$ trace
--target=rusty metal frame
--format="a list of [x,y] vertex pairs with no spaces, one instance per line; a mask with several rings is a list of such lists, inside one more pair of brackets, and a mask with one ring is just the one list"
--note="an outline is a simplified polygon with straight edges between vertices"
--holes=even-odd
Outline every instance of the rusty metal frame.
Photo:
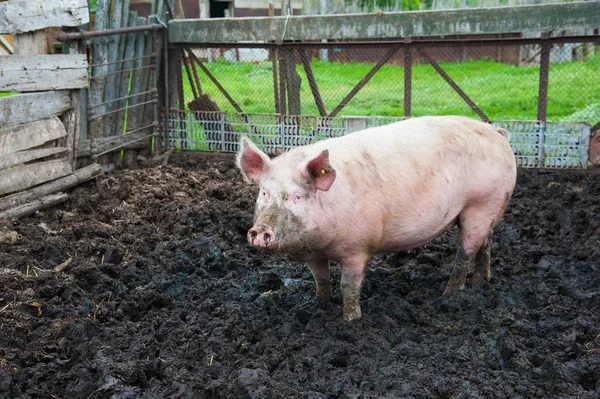
[[243,113],[242,109],[241,109],[237,103],[220,83],[208,69],[200,59],[188,48],[185,48],[188,54],[198,65],[206,75],[226,98],[238,113]]
[[279,75],[279,114],[283,115],[287,115],[287,103],[286,80],[287,79],[286,72],[286,61],[285,52],[283,49],[279,49],[278,53]]
[[299,55],[309,83],[313,96],[321,117],[327,116],[327,112],[324,103],[320,94],[316,80],[314,76],[308,55],[305,49],[301,48],[303,49],[298,49]]
[[375,74],[400,48],[396,46],[390,49],[380,60],[350,92],[334,109],[328,116],[333,117],[337,115],[347,104],[368,82]]
[[111,35],[116,34],[122,34],[149,31],[157,31],[165,29],[161,24],[149,24],[147,25],[143,25],[103,30],[101,31],[91,31],[69,32],[60,31],[54,36],[57,40],[62,42],[68,40],[86,40],[91,38]]
[[277,63],[279,56],[279,49],[269,49],[269,55],[272,65],[273,85],[274,101],[276,113],[280,113],[279,87],[278,78],[278,63]]
[[459,95],[471,108],[484,122],[490,123],[491,121],[487,116],[459,86],[454,81],[439,65],[435,60],[431,58],[425,50],[421,48],[418,49],[420,55],[427,60],[427,61],[438,73]]

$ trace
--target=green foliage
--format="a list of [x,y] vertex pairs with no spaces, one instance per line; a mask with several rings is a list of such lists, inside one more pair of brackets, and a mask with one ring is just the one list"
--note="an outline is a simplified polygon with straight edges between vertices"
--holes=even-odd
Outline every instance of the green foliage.
[[600,103],[595,103],[589,105],[582,109],[578,110],[562,119],[563,121],[568,122],[586,122],[592,125],[600,121]]

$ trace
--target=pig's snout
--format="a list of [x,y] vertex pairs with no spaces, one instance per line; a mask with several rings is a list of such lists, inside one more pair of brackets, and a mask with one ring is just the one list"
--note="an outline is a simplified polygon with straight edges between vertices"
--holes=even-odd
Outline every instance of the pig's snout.
[[272,229],[266,226],[255,226],[249,230],[247,235],[248,241],[251,245],[259,247],[266,248],[273,245],[275,241],[275,235]]

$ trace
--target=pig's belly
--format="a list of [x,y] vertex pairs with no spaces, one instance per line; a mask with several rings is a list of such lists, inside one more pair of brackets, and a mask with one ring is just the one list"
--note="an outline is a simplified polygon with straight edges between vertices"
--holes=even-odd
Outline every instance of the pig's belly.
[[376,252],[380,253],[404,251],[419,247],[425,245],[453,227],[456,223],[458,216],[458,211],[455,215],[446,215],[445,218],[425,220],[407,220],[388,223],[386,227],[378,249]]

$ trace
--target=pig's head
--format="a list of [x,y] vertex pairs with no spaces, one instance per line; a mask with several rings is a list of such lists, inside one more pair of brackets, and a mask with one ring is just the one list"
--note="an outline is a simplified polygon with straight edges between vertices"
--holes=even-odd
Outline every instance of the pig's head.
[[247,239],[251,245],[268,249],[292,253],[310,249],[311,242],[315,241],[315,234],[321,214],[318,198],[321,192],[329,190],[336,178],[336,173],[330,164],[328,150],[315,150],[312,154],[308,147],[291,151],[273,159],[260,150],[248,139],[244,137],[241,141],[237,157],[237,164],[247,182],[257,184],[260,188],[257,200],[254,218],[254,226],[247,232]]

